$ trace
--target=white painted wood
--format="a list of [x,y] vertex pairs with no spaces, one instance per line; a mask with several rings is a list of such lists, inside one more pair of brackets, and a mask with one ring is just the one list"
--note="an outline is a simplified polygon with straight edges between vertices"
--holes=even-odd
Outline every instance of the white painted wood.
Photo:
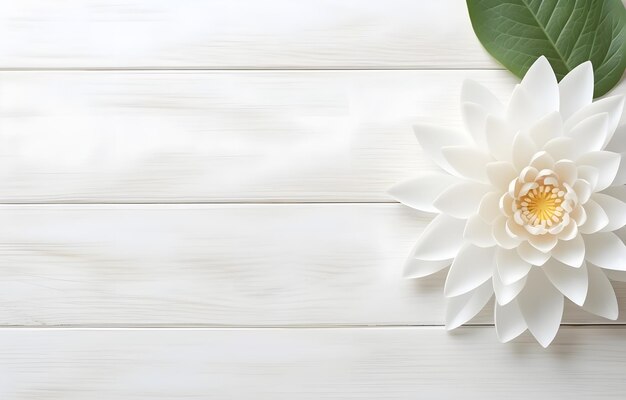
[[[625,326],[565,327],[547,351],[526,335],[506,347],[497,343],[493,327],[467,327],[448,335],[441,327],[368,328],[363,325],[442,325],[444,272],[420,281],[401,280],[402,261],[430,218],[395,204],[307,204],[101,205],[0,205],[0,389],[0,399],[297,399],[411,399],[422,398],[537,399],[620,398],[626,387],[623,375]],[[501,69],[483,50],[471,30],[464,0],[175,0],[0,0],[0,69],[68,69],[72,72],[0,72],[0,203],[96,202],[229,203],[384,202],[387,186],[418,171],[433,170],[415,142],[409,126],[417,120],[460,127],[458,93],[463,77],[478,79],[504,98],[515,81],[507,72],[471,69]],[[109,69],[286,69],[293,71],[114,72]],[[573,324],[606,323],[568,304],[564,321]],[[45,329],[48,325],[83,327],[185,327],[181,329]],[[615,283],[620,305],[626,307],[626,283]],[[490,305],[472,323],[492,324]],[[316,69],[419,69],[387,71],[320,71]],[[199,326],[248,326],[256,329],[195,329]],[[313,329],[304,327],[354,325],[359,327]]]
[[113,2],[108,0],[3,0],[0,5],[0,66],[6,68],[159,68],[388,68],[500,68],[483,49],[473,33],[464,0],[264,0],[118,0]]
[[[445,273],[419,281],[402,280],[402,263],[430,217],[397,204],[283,204],[270,205],[32,205],[0,207],[0,305],[0,325],[119,325],[123,326],[194,325],[277,326],[383,324],[442,324],[444,312],[443,282]],[[571,323],[608,322],[572,307],[566,313],[564,321]],[[615,283],[622,307],[626,306],[626,283]],[[473,322],[492,323],[491,306]],[[626,321],[623,313],[620,322]]]
[[421,152],[410,126],[419,121],[461,128],[459,93],[464,78],[470,78],[484,83],[502,98],[507,97],[515,81],[506,71],[328,71],[139,73],[135,72],[0,72],[0,202],[211,202],[390,201],[385,190],[399,180],[436,168]]
[[124,330],[7,329],[0,331],[0,395],[3,399],[128,400],[180,399],[184,398],[260,400],[379,399],[399,400],[428,399],[564,399],[621,399],[626,389],[623,364],[626,355],[626,327],[564,327],[550,348],[544,349],[526,335],[508,345],[498,343],[492,327],[463,328],[450,335],[441,328],[417,328],[308,329]]

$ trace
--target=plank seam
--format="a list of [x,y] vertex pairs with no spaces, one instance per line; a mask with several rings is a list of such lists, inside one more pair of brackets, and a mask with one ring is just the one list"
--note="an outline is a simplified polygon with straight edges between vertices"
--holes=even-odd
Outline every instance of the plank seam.
[[249,71],[269,71],[267,72],[290,71],[318,71],[322,72],[327,71],[331,72],[336,71],[504,71],[504,68],[460,67],[434,67],[430,68],[410,67],[333,67],[318,67],[314,68],[306,67],[201,67],[162,67],[140,66],[138,67],[0,67],[0,72],[122,72],[126,71],[131,72],[164,72],[169,71],[192,72],[196,71],[201,72],[215,72],[222,71],[226,72]]
[[184,202],[116,202],[55,202],[51,201],[45,202],[0,202],[0,207],[7,206],[44,206],[48,205],[55,206],[68,206],[89,205],[93,206],[130,205],[136,206],[145,205],[152,206],[183,205],[315,205],[319,204],[322,205],[326,204],[331,205],[344,205],[397,204],[402,204],[396,201],[377,200],[367,201],[353,201],[349,200],[343,201],[299,201],[289,200],[285,201],[279,200],[270,200],[268,201],[238,201]]
[[[57,325],[0,325],[0,330],[21,329],[46,329],[53,330],[74,329],[78,330],[83,329],[101,329],[105,330],[128,329],[179,330],[227,330],[231,329],[248,330],[298,329],[296,330],[309,329],[316,329],[320,330],[331,329],[366,329],[421,328],[445,328],[445,325],[437,324],[326,324],[278,325],[234,325],[188,324],[74,324],[61,324]],[[626,323],[563,323],[560,327],[625,327]],[[483,323],[464,324],[461,328],[493,328],[495,324]]]

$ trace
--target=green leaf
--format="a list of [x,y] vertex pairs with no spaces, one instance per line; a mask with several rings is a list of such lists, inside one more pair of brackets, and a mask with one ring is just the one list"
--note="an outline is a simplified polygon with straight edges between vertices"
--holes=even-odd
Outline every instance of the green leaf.
[[588,60],[593,64],[595,79],[594,96],[598,97],[604,94],[617,84],[626,69],[626,9],[620,0],[467,0],[468,9],[473,28],[478,38],[488,52],[509,70],[521,78],[536,59],[543,54],[549,60],[559,80],[579,64]]

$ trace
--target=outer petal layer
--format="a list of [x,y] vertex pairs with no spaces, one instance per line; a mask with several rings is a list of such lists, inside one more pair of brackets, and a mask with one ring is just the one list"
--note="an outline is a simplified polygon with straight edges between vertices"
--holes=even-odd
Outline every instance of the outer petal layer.
[[613,231],[622,228],[626,223],[626,203],[614,197],[600,193],[592,194],[592,198],[603,210],[608,218],[608,224],[601,230],[606,231]]
[[421,278],[435,273],[451,265],[452,260],[431,261],[427,261],[421,260],[411,257],[409,257],[405,262],[404,266],[403,277],[408,279],[417,278]]
[[621,271],[626,271],[626,246],[622,240],[612,232],[604,232],[591,235],[585,235],[584,239],[586,247],[586,259],[593,264],[603,268]]
[[457,218],[467,218],[477,212],[481,201],[484,195],[488,193],[491,188],[490,186],[468,181],[464,181],[452,185],[446,189],[434,200],[433,205],[442,212]]
[[475,81],[468,79],[466,79],[463,83],[461,90],[461,103],[467,102],[476,103],[486,110],[489,114],[498,115],[503,112],[503,105],[493,93],[488,89]]
[[467,244],[461,248],[453,263],[447,277],[444,289],[445,296],[450,297],[458,296],[468,292],[479,286],[492,277],[494,265],[494,260],[495,248],[482,248]]
[[442,148],[442,153],[446,161],[456,173],[458,175],[468,179],[486,183],[489,182],[486,170],[486,165],[494,160],[489,154],[474,147],[466,146],[452,146]]
[[592,65],[590,61],[586,61],[575,68],[571,71],[559,82],[560,104],[560,112],[564,119],[568,118],[573,114],[592,102],[594,85],[593,70]]
[[551,258],[543,267],[543,270],[550,281],[560,292],[576,304],[582,306],[585,301],[587,295],[588,281],[587,269],[585,264],[578,268],[574,268],[561,263]]
[[518,304],[530,331],[537,340],[543,347],[547,347],[552,341],[556,335],[562,318],[564,302],[563,296],[550,282],[541,270],[535,269],[529,274],[526,287],[518,297]]
[[459,296],[447,299],[446,312],[446,329],[451,330],[456,328],[465,323],[475,316],[479,312],[480,312],[491,298],[493,294],[493,289],[490,282],[485,282],[473,291]]
[[422,148],[437,165],[449,173],[454,175],[457,174],[455,170],[451,168],[447,161],[445,160],[441,151],[442,147],[465,145],[469,143],[468,138],[464,135],[455,131],[430,125],[421,124],[419,125],[414,125],[414,132],[418,141]]
[[431,173],[418,177],[402,181],[391,187],[388,192],[394,199],[412,208],[428,212],[439,212],[433,205],[434,200],[445,190],[460,180],[448,174],[438,173]]
[[613,288],[610,282],[604,273],[600,269],[593,265],[588,265],[589,279],[589,283],[588,296],[582,308],[587,311],[599,316],[612,320],[618,319],[618,306],[616,296]]
[[606,151],[599,151],[595,152],[590,152],[580,157],[576,162],[580,165],[587,165],[596,168],[599,172],[599,179],[595,189],[597,191],[601,191],[609,187],[615,179],[621,162],[621,155],[619,154]]
[[619,123],[624,107],[624,96],[613,96],[601,99],[594,102],[581,109],[568,118],[565,124],[564,128],[567,133],[569,131],[580,122],[585,119],[596,114],[607,113],[609,117],[608,133],[605,144],[610,141]]
[[505,343],[517,337],[527,329],[527,326],[518,304],[517,301],[514,300],[505,305],[496,304],[495,306],[494,317],[497,335],[501,342]]
[[509,250],[501,248],[498,248],[496,256],[496,261],[498,272],[503,284],[509,285],[525,277],[531,269],[531,264],[521,258],[514,249]]
[[440,214],[431,221],[418,240],[414,250],[415,258],[432,261],[443,260],[454,258],[457,254],[463,243],[463,233],[465,226],[465,221],[460,219],[450,217],[444,214]]

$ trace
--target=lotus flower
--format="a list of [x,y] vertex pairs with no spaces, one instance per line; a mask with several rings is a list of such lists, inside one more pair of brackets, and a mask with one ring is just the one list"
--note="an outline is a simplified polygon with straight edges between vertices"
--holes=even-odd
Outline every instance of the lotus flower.
[[462,114],[468,135],[442,128],[422,125],[415,126],[415,134],[422,148],[442,170],[399,183],[390,189],[390,195],[407,206],[423,211],[437,214],[420,236],[405,265],[405,276],[411,278],[424,277],[450,266],[443,291],[447,299],[446,328],[453,329],[467,322],[487,304],[495,292],[495,325],[499,341],[508,342],[527,330],[546,348],[556,336],[563,315],[564,297],[591,313],[613,320],[618,316],[617,299],[608,277],[624,280],[626,268],[625,231],[615,232],[626,224],[626,165],[626,129],[617,127],[624,107],[624,96],[609,97],[593,102],[593,70],[590,61],[579,65],[558,83],[547,59],[541,56],[530,68],[520,84],[516,86],[507,105],[502,104],[488,89],[473,81],[464,82],[461,95]]

